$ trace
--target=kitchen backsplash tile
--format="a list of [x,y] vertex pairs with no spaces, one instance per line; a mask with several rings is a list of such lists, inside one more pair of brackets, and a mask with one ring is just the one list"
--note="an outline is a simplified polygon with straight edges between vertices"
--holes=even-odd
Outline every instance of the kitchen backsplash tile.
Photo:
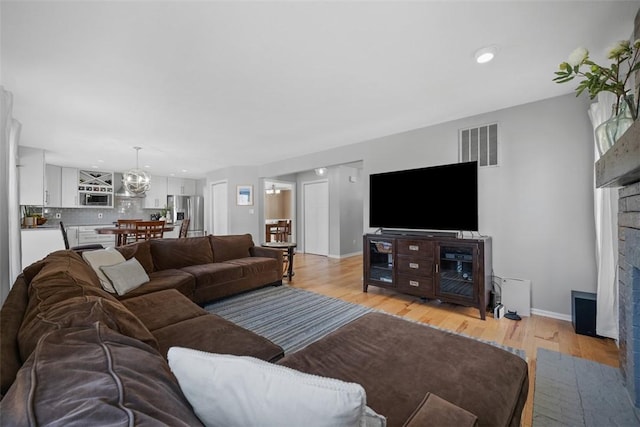
[[[151,215],[159,212],[159,209],[143,209],[143,199],[127,198],[122,198],[116,197],[114,204],[114,208],[44,208],[43,216],[48,219],[47,225],[52,225],[57,224],[60,220],[64,222],[65,226],[70,225],[111,224],[120,219],[131,219],[138,218],[147,220],[151,219]],[[55,217],[59,212],[60,218]],[[99,217],[101,213],[102,218]]]

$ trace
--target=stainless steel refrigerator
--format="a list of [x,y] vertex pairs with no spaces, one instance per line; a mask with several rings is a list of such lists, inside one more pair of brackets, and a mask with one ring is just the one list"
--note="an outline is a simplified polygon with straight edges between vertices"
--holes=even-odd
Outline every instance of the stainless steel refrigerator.
[[167,205],[170,209],[171,215],[171,220],[175,228],[178,230],[184,219],[190,218],[190,222],[187,237],[202,236],[205,234],[204,227],[204,202],[202,196],[167,195]]

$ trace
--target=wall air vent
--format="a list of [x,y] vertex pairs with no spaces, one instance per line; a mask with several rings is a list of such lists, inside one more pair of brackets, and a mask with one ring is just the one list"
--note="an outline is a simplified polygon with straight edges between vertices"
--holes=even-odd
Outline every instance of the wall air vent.
[[459,133],[459,162],[478,161],[478,166],[482,167],[487,166],[494,166],[498,165],[498,123],[494,123],[473,128],[461,129]]

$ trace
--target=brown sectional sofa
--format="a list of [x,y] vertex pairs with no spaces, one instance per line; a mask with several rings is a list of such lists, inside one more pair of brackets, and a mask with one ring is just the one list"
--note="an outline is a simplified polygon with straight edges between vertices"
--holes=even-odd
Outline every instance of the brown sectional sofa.
[[458,426],[518,426],[528,391],[527,363],[517,356],[493,346],[380,313],[367,314],[298,352],[283,357],[282,348],[265,338],[205,311],[199,304],[270,284],[282,284],[282,251],[254,246],[250,235],[152,240],[119,248],[126,259],[137,258],[151,280],[121,297],[104,291],[94,270],[74,251],[57,251],[26,268],[16,281],[0,313],[0,384],[3,397],[0,406],[3,424],[10,425],[201,425],[183,394],[165,359],[169,348],[176,345],[208,352],[251,356],[305,372],[360,383],[366,390],[369,406],[387,418],[387,426],[453,425]]

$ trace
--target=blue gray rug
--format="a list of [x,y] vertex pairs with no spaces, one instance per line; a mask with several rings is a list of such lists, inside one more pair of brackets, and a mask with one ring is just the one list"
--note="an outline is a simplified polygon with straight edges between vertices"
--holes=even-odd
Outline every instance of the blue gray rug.
[[[377,311],[373,309],[286,285],[275,287],[270,286],[215,302],[206,306],[205,309],[269,339],[283,348],[286,355],[292,353],[321,338],[349,322],[367,313]],[[447,331],[502,348],[515,354],[526,360],[526,356],[523,350],[503,346],[493,342],[453,332]],[[403,319],[426,326],[444,330],[437,327],[408,319]]]
[[303,290],[284,285],[276,287],[270,286],[215,302],[206,306],[205,309],[269,339],[283,348],[286,354],[294,352],[319,339],[349,322],[373,310],[368,308]]
[[564,426],[607,427],[612,426],[623,427],[640,426],[640,420],[623,385],[619,369],[587,360],[544,349],[537,349],[533,416],[533,427],[556,427]]

